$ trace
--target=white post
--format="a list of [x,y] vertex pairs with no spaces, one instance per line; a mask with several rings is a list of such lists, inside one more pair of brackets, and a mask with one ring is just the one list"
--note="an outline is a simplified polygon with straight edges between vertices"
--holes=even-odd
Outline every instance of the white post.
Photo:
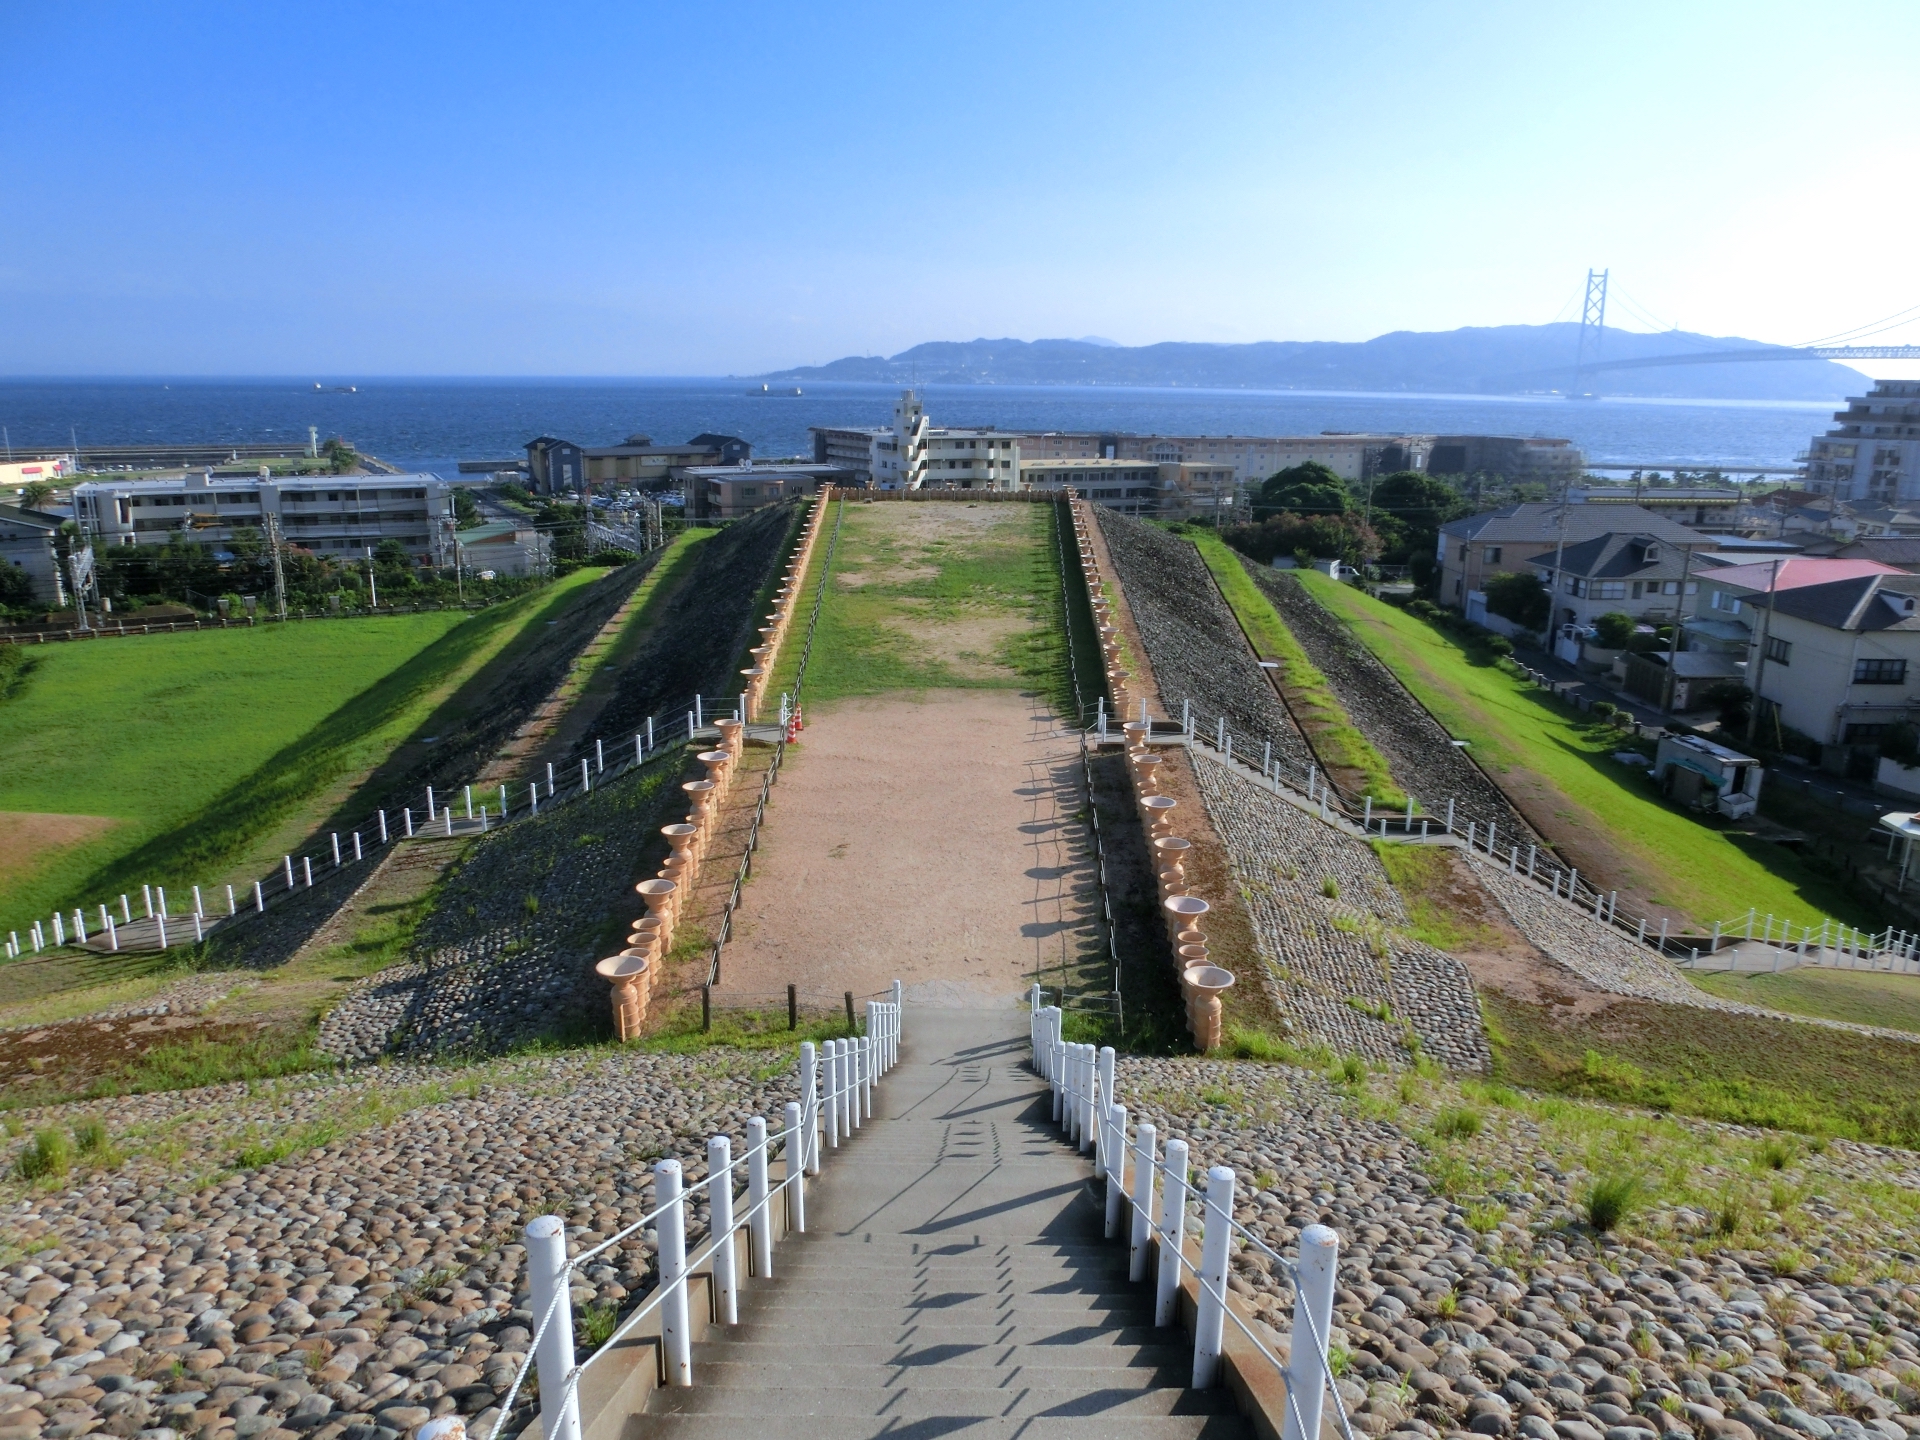
[[589,791],[591,786],[588,763],[583,756],[581,763],[581,786],[583,793]]
[[1217,1165],[1209,1170],[1195,1331],[1192,1388],[1200,1391],[1211,1387],[1217,1375],[1222,1346],[1235,1174],[1231,1167]]
[[1165,1328],[1176,1323],[1179,1287],[1180,1263],[1184,1240],[1186,1178],[1188,1146],[1185,1140],[1169,1139],[1165,1153],[1165,1174],[1157,1231],[1159,1244],[1157,1262],[1155,1327]]
[[595,773],[604,773],[604,754],[603,741],[596,737],[595,744]]
[[264,897],[261,883],[257,880],[254,884],[254,898],[256,913],[264,913]]
[[889,1062],[889,1066],[898,1062],[899,1045],[903,1016],[903,984],[897,977],[890,984],[891,997],[890,1002],[893,1008],[893,1026]]
[[813,1148],[810,1142],[811,1121],[803,1122],[803,1107],[798,1102],[789,1102],[784,1106],[783,1117],[789,1139],[785,1154],[787,1179],[786,1184],[789,1228],[796,1234],[805,1233],[805,1186],[809,1168],[807,1159]]
[[695,699],[694,718],[694,724],[696,729],[704,723],[703,712],[703,698],[696,693]]
[[1106,1180],[1104,1238],[1113,1239],[1121,1236],[1120,1217],[1125,1185],[1125,1141],[1127,1122],[1126,1108],[1118,1103],[1108,1102],[1103,1105],[1104,1124],[1101,1149],[1102,1153],[1101,1170]]
[[426,789],[426,808],[427,818],[430,822],[436,816],[436,807],[433,788],[429,785]]
[[1447,833],[1451,834],[1454,827],[1455,799],[1450,798],[1447,802],[1446,821],[1446,827]]
[[1364,799],[1363,826],[1363,832],[1370,830],[1373,804],[1373,798],[1368,794]]
[[746,1122],[746,1140],[748,1151],[748,1191],[749,1211],[748,1224],[750,1273],[762,1279],[771,1278],[773,1272],[771,1220],[769,1209],[769,1178],[767,1124],[764,1117],[752,1116]]
[[472,796],[472,786],[469,784],[463,787],[464,795],[465,818],[469,820],[474,819]]
[[124,891],[120,897],[121,915],[122,923],[131,923],[130,905],[128,895]]
[[143,900],[146,918],[153,918],[153,897],[151,885],[143,884]]
[[537,781],[529,784],[529,814],[536,817],[538,813],[538,797],[539,793]]
[[196,944],[204,940],[204,934],[202,918],[200,914],[196,913],[192,917]]
[[644,751],[641,734],[636,733],[634,737],[635,751],[634,763],[639,766],[644,760]]
[[657,1221],[659,1283],[667,1293],[661,1307],[663,1352],[668,1386],[677,1387],[691,1386],[690,1335],[686,1284],[685,1209],[682,1197],[682,1174],[679,1160],[667,1157],[654,1165],[656,1202],[665,1207]]
[[410,808],[405,808],[403,811],[404,833],[407,838],[412,838],[414,831]]
[[[293,869],[290,855],[283,855],[283,867],[286,886],[291,891],[295,886]],[[151,914],[151,908],[148,913]]]
[[713,1255],[714,1306],[718,1323],[729,1326],[738,1323],[736,1258],[738,1241],[733,1233],[733,1180],[729,1136],[716,1136],[709,1139],[707,1151],[708,1169],[709,1233],[717,1245]]
[[[796,1129],[795,1136],[799,1145],[800,1166],[807,1175],[820,1174],[820,1154],[814,1119],[818,1106],[818,1062],[814,1042],[801,1042],[798,1063],[800,1090],[800,1106],[805,1122],[804,1133]],[[789,1153],[789,1166],[791,1170],[794,1157]]]
[[480,809],[479,817],[481,830],[483,834],[487,833],[489,826],[489,811],[487,806],[483,804]]
[[1497,830],[1497,822],[1490,822],[1487,831],[1486,842],[1487,854],[1492,858],[1495,845],[1495,838]]
[[441,814],[443,819],[445,835],[452,837],[454,821],[450,807],[442,807]]
[[84,927],[83,911],[77,908],[74,914],[73,921],[74,931],[77,941],[85,942],[87,937]]
[[1089,1043],[1077,1047],[1081,1053],[1081,1068],[1079,1102],[1077,1119],[1078,1131],[1078,1149],[1083,1152],[1092,1150],[1096,1142],[1096,1088],[1098,1077],[1098,1060],[1096,1047]]
[[352,835],[354,854],[354,859],[357,863],[364,858],[360,833],[356,830]]
[[311,858],[303,856],[302,861],[305,887],[311,889],[313,884]]
[[509,810],[509,803],[507,787],[505,783],[501,783],[499,787],[499,813],[503,821],[507,818]]
[[105,904],[99,905],[100,921],[100,930],[108,930],[111,925],[111,915]]
[[108,913],[106,919],[106,927],[110,950],[118,953],[119,945],[117,933],[117,927],[110,913]]
[[1157,1133],[1157,1126],[1143,1121],[1137,1128],[1133,1159],[1134,1169],[1129,1240],[1129,1279],[1133,1284],[1145,1280],[1154,1199]]
[[646,739],[646,748],[650,749],[654,748],[654,718],[650,715],[647,720]]
[[546,762],[547,793],[550,799],[555,794],[555,770],[553,762]]
[[567,1379],[574,1362],[575,1345],[564,1222],[559,1216],[537,1216],[524,1228],[523,1239],[526,1247],[534,1329],[551,1312],[535,1354],[541,1399],[542,1429],[545,1440],[582,1440],[577,1398],[568,1392]]
[[839,1040],[827,1040],[823,1047],[823,1079],[825,1128],[828,1148],[838,1148],[840,1137],[840,1119]]
[[1712,933],[1709,950],[1710,955],[1716,953],[1720,939],[1721,922],[1715,921],[1712,928]]
[[1263,778],[1270,772],[1272,761],[1272,743],[1270,739],[1263,743],[1263,755],[1262,770]]
[[1325,1344],[1329,1340],[1337,1264],[1338,1237],[1330,1228],[1316,1224],[1305,1227],[1299,1238],[1297,1265],[1299,1280],[1297,1287],[1288,1384],[1290,1400],[1283,1428],[1283,1440],[1318,1440],[1327,1374]]
[[57,946],[65,945],[66,939],[63,917],[59,912],[55,912],[52,917],[52,923],[53,943]]
[[200,887],[196,884],[191,889],[193,900],[194,914],[204,914],[203,900]]
[[389,841],[386,813],[383,809],[378,812],[378,830],[380,843],[385,846]]
[[168,918],[168,907],[164,887],[160,886],[155,889],[158,913],[160,918]]
[[[1103,1127],[1108,1107],[1113,1101],[1113,1080],[1115,1068],[1115,1055],[1112,1047],[1099,1047],[1096,1060],[1097,1093],[1089,1097],[1093,1108],[1091,1116],[1098,1124],[1094,1126],[1098,1145],[1096,1160],[1104,1162],[1107,1157],[1106,1131]],[[1107,1238],[1113,1238],[1110,1227]]]

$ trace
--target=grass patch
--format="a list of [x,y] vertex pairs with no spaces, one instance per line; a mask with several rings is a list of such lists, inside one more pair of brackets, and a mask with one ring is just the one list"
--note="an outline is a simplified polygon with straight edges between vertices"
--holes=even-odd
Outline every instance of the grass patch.
[[1563,1016],[1496,991],[1483,992],[1499,1078],[1532,1089],[1816,1136],[1828,1135],[1920,1148],[1920,1045],[1838,1031],[1815,1031],[1794,1022],[1638,1001],[1618,1001],[1596,1015]]
[[343,782],[378,765],[452,693],[516,638],[537,626],[578,588],[603,578],[598,569],[583,571],[524,598],[469,615],[456,611],[148,636],[89,645],[49,647],[26,691],[0,709],[0,811],[112,819],[113,825],[73,844],[38,851],[29,864],[0,875],[0,907],[13,914],[46,914],[57,906],[103,901],[148,882],[166,884],[178,894],[275,859],[273,832],[303,820],[312,824],[343,791]]
[[1808,967],[1775,974],[1689,973],[1689,979],[1715,995],[1789,1013],[1920,1033],[1920,977],[1821,969]]
[[1279,661],[1278,678],[1289,707],[1306,732],[1324,768],[1350,771],[1361,779],[1363,791],[1391,809],[1404,808],[1407,796],[1394,782],[1385,758],[1359,731],[1323,673],[1312,662],[1276,610],[1247,574],[1240,556],[1212,534],[1198,533],[1190,536],[1259,658]]
[[1454,952],[1498,944],[1498,933],[1480,919],[1463,911],[1453,898],[1454,879],[1451,858],[1445,848],[1377,841],[1371,842],[1407,912],[1409,933],[1415,938],[1440,950]]
[[[1052,506],[952,502],[847,504],[809,661],[805,700],[812,702],[891,691],[939,688],[1038,688],[1070,714],[1071,694]],[[776,668],[775,689],[788,688],[799,651],[797,636]],[[804,606],[809,608],[827,549],[823,541],[806,578]]]
[[1611,1173],[1594,1177],[1583,1189],[1580,1196],[1580,1204],[1589,1224],[1595,1229],[1604,1233],[1616,1228],[1643,1203],[1645,1198],[1643,1184],[1639,1176],[1629,1173]]
[[1687,912],[1703,922],[1745,912],[1751,905],[1803,924],[1831,915],[1873,928],[1876,922],[1843,889],[1786,848],[1734,833],[1667,803],[1644,777],[1610,760],[1622,743],[1618,730],[1572,711],[1447,630],[1322,576],[1300,571],[1298,578],[1313,596],[1350,626],[1360,640],[1393,671],[1454,736],[1470,740],[1475,758],[1496,777],[1538,777],[1554,790],[1550,803],[1563,820],[1598,833],[1633,868],[1636,883],[1657,902]]
[[698,546],[720,532],[708,529],[692,529],[675,536],[665,547],[631,597],[627,616],[608,644],[597,652],[585,652],[561,690],[562,697],[569,701],[589,686],[599,673],[615,674],[636,655],[647,639],[664,605],[699,560]]
[[788,1029],[786,1010],[752,1011],[718,1011],[713,1014],[711,1029],[703,1033],[698,1003],[676,1009],[668,1015],[660,1028],[624,1048],[657,1053],[692,1054],[715,1048],[727,1048],[758,1051],[786,1050],[804,1041],[821,1042],[853,1036],[860,1032],[848,1026],[844,1013],[828,1017],[799,1015],[797,1029]]

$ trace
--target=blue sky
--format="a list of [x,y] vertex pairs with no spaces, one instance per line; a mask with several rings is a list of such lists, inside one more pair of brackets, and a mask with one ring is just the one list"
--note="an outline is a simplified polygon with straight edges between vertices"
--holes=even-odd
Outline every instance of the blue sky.
[[900,350],[923,339],[1103,335],[1118,340],[1364,339],[1383,331],[1566,319],[1587,266],[1606,266],[1649,323],[1793,343],[1920,304],[1911,258],[1920,203],[1905,176],[1920,142],[1909,60],[1920,47],[1920,5],[1890,4],[801,4],[57,3],[0,5],[0,47],[15,85],[0,131],[9,217],[0,249],[0,372],[20,374],[718,374]]

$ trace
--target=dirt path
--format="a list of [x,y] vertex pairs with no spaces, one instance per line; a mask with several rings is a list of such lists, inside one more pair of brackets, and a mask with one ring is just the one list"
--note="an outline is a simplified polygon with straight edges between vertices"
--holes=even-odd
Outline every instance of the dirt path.
[[874,994],[898,977],[918,1004],[1011,1003],[1040,971],[1052,983],[1097,940],[1095,888],[1082,825],[1077,746],[1032,699],[1010,691],[947,690],[839,702],[814,715],[776,790],[755,871],[723,960],[722,1001],[783,997],[790,982],[816,997]]

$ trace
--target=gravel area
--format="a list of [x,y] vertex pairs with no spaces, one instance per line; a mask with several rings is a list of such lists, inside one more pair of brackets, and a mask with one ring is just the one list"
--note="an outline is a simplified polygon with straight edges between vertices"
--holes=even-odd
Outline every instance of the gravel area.
[[1430,810],[1444,810],[1447,799],[1457,800],[1459,821],[1495,822],[1500,832],[1512,835],[1531,833],[1501,790],[1451,739],[1448,731],[1423,707],[1398,678],[1292,575],[1247,561],[1244,567],[1270,601],[1315,666],[1326,676],[1355,726],[1385,758],[1396,781]]
[[[1837,1262],[1785,1277],[1752,1251],[1675,1252],[1643,1239],[1596,1235],[1569,1220],[1578,1175],[1519,1145],[1532,1177],[1490,1214],[1441,1195],[1427,1174],[1433,1158],[1393,1122],[1361,1117],[1357,1103],[1311,1071],[1237,1063],[1144,1058],[1120,1062],[1117,1093],[1132,1115],[1190,1142],[1195,1170],[1226,1162],[1240,1173],[1235,1218],[1289,1257],[1305,1224],[1330,1224],[1342,1237],[1334,1344],[1339,1388],[1359,1434],[1434,1437],[1462,1432],[1543,1440],[1680,1440],[1901,1440],[1920,1432],[1920,1294],[1911,1253],[1883,1247],[1877,1277],[1862,1282]],[[1235,1254],[1229,1284],[1271,1325],[1284,1352],[1293,1296],[1257,1249],[1245,1245]],[[1878,1152],[1910,1188],[1914,1179],[1904,1152]]]
[[1191,700],[1198,724],[1210,727],[1223,715],[1237,745],[1258,747],[1270,739],[1276,754],[1298,770],[1312,759],[1304,739],[1256,659],[1198,552],[1189,542],[1153,525],[1095,506],[1101,530],[1129,608],[1144,643],[1158,692],[1171,717],[1179,718],[1183,701]]
[[[578,1052],[454,1071],[397,1065],[343,1079],[131,1097],[21,1116],[34,1126],[98,1117],[127,1159],[38,1189],[9,1181],[0,1204],[1,1278],[12,1306],[0,1324],[0,1438],[86,1434],[392,1440],[433,1414],[462,1412],[488,1427],[530,1338],[519,1229],[537,1213],[565,1216],[572,1249],[587,1248],[652,1208],[651,1161],[677,1154],[691,1180],[704,1174],[705,1137],[728,1132],[740,1146],[749,1115],[775,1116],[795,1091],[787,1052],[687,1056]],[[643,1231],[579,1272],[575,1304],[625,1309],[649,1286],[654,1250]],[[244,1146],[292,1146],[278,1162],[249,1164]],[[180,1178],[196,1164],[233,1167],[193,1181]],[[524,1400],[509,1419],[509,1436],[532,1416]],[[704,1227],[704,1203],[695,1202],[689,1228]]]
[[607,1009],[607,986],[591,970],[610,913],[638,915],[645,909],[628,888],[643,850],[655,843],[667,809],[682,798],[673,784],[683,767],[671,756],[639,772],[630,772],[587,796],[479,839],[446,881],[416,936],[410,961],[377,973],[349,992],[321,1023],[319,1046],[340,1059],[365,1060],[383,1054],[492,1053],[596,1019]]
[[1484,1072],[1490,1068],[1491,1056],[1471,978],[1460,960],[1406,936],[1407,915],[1377,856],[1360,838],[1305,812],[1196,746],[1194,767],[1210,818],[1227,848],[1261,955],[1277,976],[1283,1003],[1304,1034],[1337,1050],[1393,1064],[1411,1063],[1417,1050],[1453,1068]]

